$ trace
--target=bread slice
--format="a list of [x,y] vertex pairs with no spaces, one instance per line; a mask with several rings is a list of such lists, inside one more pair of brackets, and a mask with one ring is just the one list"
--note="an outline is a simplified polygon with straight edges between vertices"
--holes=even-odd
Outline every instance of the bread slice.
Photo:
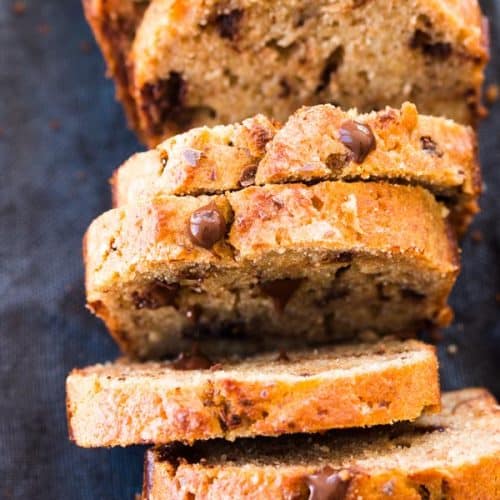
[[108,75],[115,80],[117,97],[123,105],[130,125],[134,128],[138,126],[138,117],[134,100],[129,90],[130,86],[130,69],[128,61],[128,56],[138,27],[150,0],[82,0],[86,18],[103,53],[106,62]]
[[[462,233],[478,209],[477,200],[481,187],[476,138],[472,129],[442,118],[419,115],[414,104],[405,103],[400,110],[386,108],[382,111],[361,115],[354,110],[346,112],[331,105],[321,105],[301,109],[291,116],[282,128],[275,122],[260,115],[232,125],[198,128],[166,140],[151,151],[135,155],[115,172],[112,182],[115,204],[119,206],[165,194],[188,195],[211,194],[240,189],[253,184],[300,182],[314,183],[323,180],[378,180],[426,187],[449,206],[454,224]],[[368,127],[374,137],[373,148],[362,161],[358,161],[345,143],[345,126],[354,121]]]
[[145,443],[161,444],[175,441],[192,442],[197,440],[223,437],[232,440],[238,437],[321,431],[334,428],[368,426],[415,419],[425,411],[437,410],[439,403],[438,365],[434,349],[419,342],[409,340],[371,344],[347,345],[311,350],[267,354],[248,359],[210,360],[199,353],[182,358],[183,362],[164,362],[132,363],[124,361],[74,370],[67,378],[67,408],[70,434],[77,444],[85,447],[122,446]]
[[[96,6],[110,4],[101,0],[85,0],[98,15],[88,16],[113,74],[123,61],[127,61],[128,89],[118,93],[127,100],[132,97],[135,109],[132,123],[143,140],[153,146],[163,138],[196,126],[235,122],[261,111],[282,121],[302,105],[332,102],[366,111],[390,105],[398,107],[406,100],[415,101],[424,113],[447,116],[463,123],[474,123],[480,111],[480,89],[488,53],[487,31],[476,0],[403,0],[399,2],[339,0],[328,0],[318,3],[302,0],[291,2],[233,0],[229,3],[216,0],[157,0],[138,2],[140,10],[120,8],[123,28],[116,22],[106,29]],[[125,88],[125,78],[118,79],[118,88]],[[117,41],[122,31],[125,43]]]
[[282,342],[321,342],[350,338],[367,329],[386,334],[417,329],[427,325],[445,325],[452,319],[447,300],[459,268],[455,240],[444,217],[446,210],[425,189],[379,183],[325,181],[312,186],[289,184],[252,187],[222,195],[191,197],[168,196],[137,205],[129,205],[106,212],[92,223],[84,240],[88,306],[103,320],[126,354],[140,358],[159,357],[188,349],[194,339],[206,353],[275,347]]
[[485,389],[466,389],[442,395],[442,414],[422,417],[414,423],[401,423],[393,426],[351,431],[332,431],[325,434],[288,436],[277,438],[242,439],[232,443],[225,441],[200,442],[191,447],[180,445],[156,448],[147,452],[145,466],[143,500],[209,498],[213,500],[253,498],[266,499],[288,499],[327,498],[344,500],[425,499],[474,500],[500,498],[500,409],[491,395]]

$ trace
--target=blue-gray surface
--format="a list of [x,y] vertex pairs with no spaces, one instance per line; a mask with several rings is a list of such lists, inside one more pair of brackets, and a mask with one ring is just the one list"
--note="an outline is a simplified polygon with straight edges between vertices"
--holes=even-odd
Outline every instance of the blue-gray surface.
[[[21,16],[12,13],[13,0],[0,1],[0,291],[2,299],[0,306],[0,499],[130,499],[140,490],[143,449],[83,450],[71,445],[67,438],[64,401],[64,378],[71,368],[115,358],[119,354],[100,323],[84,309],[81,237],[90,220],[110,206],[108,182],[112,169],[140,147],[125,125],[122,111],[114,101],[112,84],[104,79],[104,64],[94,43],[85,51],[92,38],[82,16],[79,0],[26,0],[26,13]],[[473,226],[484,234],[483,242],[464,241],[463,271],[452,297],[457,319],[440,348],[443,387],[458,388],[467,385],[486,385],[500,397],[500,304],[494,300],[500,288],[500,101],[481,127],[481,152],[486,190],[482,203],[483,211]],[[489,70],[489,80],[500,79],[500,26],[500,1],[483,2],[493,24],[494,59]],[[454,357],[445,348],[452,342],[459,347]]]

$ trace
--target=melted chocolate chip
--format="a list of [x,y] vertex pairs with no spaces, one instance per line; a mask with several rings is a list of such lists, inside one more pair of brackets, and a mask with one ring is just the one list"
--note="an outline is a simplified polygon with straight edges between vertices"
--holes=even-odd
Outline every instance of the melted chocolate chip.
[[241,174],[239,182],[242,187],[247,187],[251,185],[255,184],[255,177],[257,170],[257,166],[250,166],[246,168],[245,168]]
[[320,76],[320,80],[318,85],[316,89],[316,93],[319,93],[326,89],[329,86],[332,76],[338,69],[342,63],[344,58],[344,49],[341,45],[332,51],[326,60],[324,67]]
[[434,156],[441,157],[443,156],[443,153],[438,146],[436,142],[432,140],[433,139],[429,136],[421,136],[420,139],[421,146],[424,151]]
[[276,310],[280,312],[283,312],[287,304],[295,292],[303,281],[303,279],[280,279],[259,284],[262,291],[273,299]]
[[167,306],[173,306],[179,290],[179,284],[167,284],[157,280],[150,288],[143,292],[133,292],[131,298],[136,309],[156,309]]
[[352,159],[357,163],[362,163],[367,156],[376,146],[375,138],[369,126],[352,120],[344,122],[339,131],[339,139],[352,153]]
[[306,477],[306,483],[309,490],[309,500],[343,500],[346,496],[349,486],[351,480],[347,478],[345,479],[341,478],[342,472],[334,471],[331,467],[327,466],[321,470]]
[[243,15],[243,11],[239,9],[233,9],[231,11],[217,15],[215,19],[215,24],[221,38],[225,38],[230,40],[234,40],[239,30],[239,25]]
[[141,95],[143,102],[143,110],[147,116],[150,127],[153,131],[161,130],[161,127],[165,120],[181,117],[184,107],[187,90],[186,84],[180,73],[172,71],[166,79],[160,80],[154,83],[147,83],[141,90]]
[[199,320],[201,316],[202,312],[202,308],[199,304],[195,304],[187,309],[185,314],[187,319],[193,323],[197,323]]
[[443,42],[433,42],[430,34],[417,28],[410,42],[410,48],[415,49],[420,49],[424,55],[441,60],[445,60],[451,55],[452,51],[451,44]]
[[198,150],[192,149],[185,149],[183,152],[183,156],[185,160],[189,165],[194,167],[197,166],[197,165],[199,161],[202,156],[202,152]]
[[210,203],[210,204],[195,211],[191,216],[189,222],[189,234],[193,243],[204,248],[209,249],[216,243],[224,237],[227,228],[225,220],[215,203]]
[[172,367],[177,370],[186,370],[209,369],[214,363],[206,356],[200,352],[196,348],[190,353],[182,352],[171,364]]

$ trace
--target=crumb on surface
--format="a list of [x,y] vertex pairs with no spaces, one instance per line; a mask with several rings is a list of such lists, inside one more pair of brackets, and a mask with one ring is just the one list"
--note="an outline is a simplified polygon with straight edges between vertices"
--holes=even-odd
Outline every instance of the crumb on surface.
[[448,345],[446,349],[448,354],[453,356],[457,354],[458,352],[458,348],[457,344],[452,343]]
[[481,230],[478,229],[471,232],[471,240],[476,243],[479,243],[483,241],[484,237],[484,236]]
[[492,84],[487,85],[485,92],[485,97],[488,104],[493,104],[498,100],[500,92],[500,88],[498,84],[494,83],[490,83]]
[[47,23],[41,23],[37,25],[37,32],[42,35],[47,35],[51,30],[51,28],[49,24]]
[[82,40],[80,43],[80,51],[83,53],[87,54],[91,52],[92,45],[91,44],[88,40]]
[[54,131],[58,131],[62,128],[61,127],[60,121],[56,119],[53,119],[49,121],[49,127]]
[[25,14],[26,10],[27,10],[25,2],[18,0],[16,0],[12,5],[11,9],[14,14],[19,16]]

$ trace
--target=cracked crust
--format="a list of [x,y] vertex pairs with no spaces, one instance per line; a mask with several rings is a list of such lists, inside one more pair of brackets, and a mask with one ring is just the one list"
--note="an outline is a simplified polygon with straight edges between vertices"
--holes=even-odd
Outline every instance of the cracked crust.
[[[481,183],[476,137],[472,129],[442,118],[419,115],[414,104],[405,103],[400,110],[390,108],[362,115],[353,110],[345,112],[331,105],[322,105],[301,109],[292,115],[282,127],[260,114],[237,124],[195,129],[167,140],[148,152],[136,154],[115,172],[112,180],[113,196],[116,207],[166,194],[183,195],[211,194],[240,189],[253,184],[262,185],[274,183],[302,182],[313,183],[323,180],[366,181],[383,181],[426,187],[450,208],[453,224],[461,235],[477,212]],[[339,129],[346,120],[355,120],[369,126],[376,139],[376,147],[361,164],[350,159],[348,148],[339,140]]]
[[[399,106],[407,99],[414,100],[425,113],[450,117],[462,123],[474,124],[482,111],[480,98],[484,69],[488,56],[487,30],[476,0],[406,0],[399,2],[376,0],[359,2],[351,0],[323,1],[313,5],[306,1],[236,0],[222,3],[218,0],[155,0],[148,2],[85,0],[96,14],[87,16],[102,49],[111,74],[116,76],[119,96],[124,102],[133,126],[143,141],[153,146],[164,138],[196,126],[235,122],[261,111],[282,121],[302,105],[332,102],[366,111],[380,109],[386,105]],[[127,67],[125,79],[116,68]],[[110,29],[106,29],[108,18],[114,19]]]
[[346,482],[346,489],[340,497],[344,500],[397,498],[418,500],[447,498],[456,500],[491,499],[500,497],[500,411],[493,397],[484,389],[466,389],[443,394],[441,414],[422,417],[414,423],[400,423],[393,426],[362,430],[334,431],[320,435],[297,435],[292,437],[244,439],[231,443],[220,440],[207,443],[200,442],[191,447],[175,446],[151,449],[146,455],[143,500],[190,498],[209,498],[214,500],[230,498],[289,499],[306,500],[309,496],[306,477],[328,466]]
[[382,343],[333,347],[316,350],[288,352],[284,354],[271,353],[244,360],[218,360],[213,369],[181,371],[175,369],[168,363],[131,363],[124,361],[74,370],[67,379],[67,405],[70,434],[77,444],[84,447],[123,446],[138,444],[163,444],[175,441],[191,442],[202,439],[224,438],[230,440],[245,436],[273,436],[290,433],[323,431],[334,428],[361,427],[414,419],[426,411],[437,411],[439,403],[439,388],[437,359],[433,348],[416,341],[388,341]]
[[[445,325],[452,319],[446,302],[459,268],[456,243],[445,219],[446,211],[425,189],[377,183],[325,181],[312,186],[289,184],[252,187],[222,195],[190,197],[165,196],[143,203],[114,209],[96,219],[87,231],[85,243],[87,305],[104,321],[124,352],[144,358],[176,353],[198,340],[206,352],[259,349],[284,343],[322,342],[350,338],[367,328],[382,334],[413,331],[430,324]],[[195,245],[189,236],[187,228],[191,213],[213,202],[227,223],[228,234],[209,250]]]

